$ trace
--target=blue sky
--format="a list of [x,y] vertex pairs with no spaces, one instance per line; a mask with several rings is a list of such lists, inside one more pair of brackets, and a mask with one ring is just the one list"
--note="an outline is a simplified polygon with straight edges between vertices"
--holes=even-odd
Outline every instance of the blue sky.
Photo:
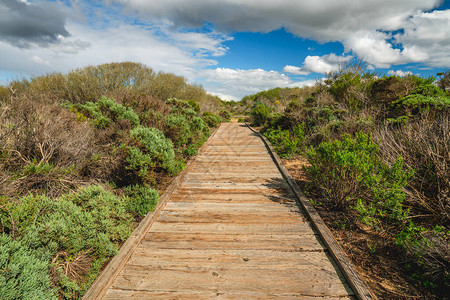
[[356,58],[365,60],[372,70],[380,74],[408,74],[433,75],[450,67],[450,1],[428,0],[367,0],[363,1],[345,0],[214,0],[98,0],[94,1],[80,0],[50,1],[36,0],[0,0],[0,83],[50,72],[67,72],[75,68],[110,62],[133,61],[145,64],[157,71],[170,72],[184,76],[189,82],[202,84],[207,91],[224,99],[238,100],[245,95],[272,88],[311,85],[350,60]]

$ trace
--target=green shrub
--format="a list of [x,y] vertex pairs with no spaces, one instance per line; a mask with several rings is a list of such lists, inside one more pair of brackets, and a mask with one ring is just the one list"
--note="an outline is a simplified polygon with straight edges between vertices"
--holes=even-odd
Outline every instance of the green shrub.
[[414,279],[418,281],[426,287],[439,291],[444,295],[450,284],[450,251],[449,247],[450,237],[450,231],[440,226],[436,226],[432,229],[427,229],[421,226],[417,226],[410,221],[408,225],[396,237],[394,242],[406,252],[409,263],[410,271]]
[[[201,118],[196,116],[185,115],[178,113],[170,113],[166,118],[166,135],[170,137],[179,153],[183,153],[188,156],[192,153],[196,153],[197,149],[194,150],[193,148],[199,148],[207,138],[209,134],[209,128]],[[185,151],[188,147],[192,149],[192,150]]]
[[[59,272],[58,283],[60,294],[66,297],[72,297],[82,295],[92,283],[100,270],[101,265],[110,257],[114,256],[117,252],[120,244],[128,238],[134,226],[132,216],[125,211],[125,203],[122,199],[105,190],[100,186],[90,186],[75,193],[63,195],[54,202],[52,207],[37,225],[38,236],[39,240],[34,239],[33,244],[43,246],[49,249],[52,253],[55,269]],[[82,282],[77,281],[78,277],[85,276]],[[23,239],[29,239],[26,235]]]
[[204,112],[202,116],[202,120],[206,123],[207,126],[212,127],[217,127],[220,122],[222,122],[222,118],[210,112]]
[[432,84],[422,85],[417,87],[408,95],[397,100],[392,103],[391,108],[396,111],[397,115],[410,117],[418,114],[426,110],[439,110],[446,109],[450,108],[450,98],[445,91],[436,86]]
[[403,171],[403,162],[400,156],[391,166],[383,162],[379,155],[379,146],[372,141],[371,137],[363,133],[357,133],[355,140],[348,135],[344,135],[342,139],[331,142],[322,143],[316,148],[308,151],[307,156],[311,166],[306,170],[312,180],[312,184],[320,190],[323,196],[333,203],[335,207],[356,209],[365,223],[372,225],[378,224],[379,220],[388,219],[399,221],[403,221],[406,213],[402,204],[405,198],[402,188],[406,186],[408,179],[412,176],[412,172]]
[[78,116],[80,119],[80,115],[79,110],[80,110],[91,120],[92,124],[99,128],[105,128],[110,125],[111,121],[111,119],[104,115],[101,110],[98,104],[93,102],[88,102],[85,104],[78,104],[71,106],[71,111],[75,112]]
[[103,109],[112,113],[116,120],[124,119],[127,120],[131,123],[132,126],[138,126],[140,123],[139,116],[134,112],[132,108],[128,108],[118,103],[113,99],[109,99],[103,96],[98,102],[98,105]]
[[158,163],[156,160],[153,160],[153,156],[148,154],[143,153],[140,149],[136,147],[132,147],[123,145],[122,147],[127,149],[127,155],[126,160],[128,164],[127,169],[137,171],[137,175],[145,182],[148,181],[152,181],[153,173],[152,175],[153,170],[157,167]]
[[118,244],[127,239],[131,232],[133,223],[130,215],[126,212],[124,202],[120,198],[105,190],[101,186],[93,185],[81,190],[76,193],[64,195],[55,201],[50,213],[43,217],[42,225],[42,230],[45,238],[52,241],[57,242],[60,248],[74,254],[83,251],[91,251],[96,254],[98,259],[115,255],[118,249]]
[[[175,155],[172,142],[164,136],[163,132],[155,128],[149,128],[141,126],[138,126],[130,131],[130,135],[142,148],[132,147],[128,147],[130,155],[127,159],[131,169],[141,168],[141,166],[146,166],[148,170],[158,168],[166,171],[173,175],[178,173],[181,167],[175,159]],[[145,162],[139,162],[142,158]]]
[[159,196],[158,192],[147,185],[134,185],[125,188],[126,202],[126,207],[129,212],[135,215],[145,216],[148,212],[153,210],[158,202]]
[[264,125],[269,115],[272,111],[272,109],[266,105],[261,103],[256,103],[251,111],[251,115],[253,123],[258,126],[263,125]]
[[84,104],[77,104],[65,103],[62,105],[77,114],[78,118],[82,120],[86,115],[96,127],[101,128],[105,128],[109,126],[113,120],[128,120],[132,126],[138,126],[140,123],[139,116],[134,112],[132,108],[128,108],[118,103],[113,99],[102,96],[97,102],[88,102]]
[[189,120],[185,116],[181,114],[175,113],[171,113],[165,118],[167,129],[166,133],[172,140],[176,147],[179,147],[188,144],[189,140],[193,135],[191,129]]
[[188,100],[185,100],[188,105],[189,103],[189,105],[197,114],[200,113],[200,107],[199,103],[192,99]]
[[231,119],[231,115],[229,111],[227,110],[221,110],[219,113],[219,115],[225,122],[229,122]]
[[37,163],[36,159],[35,161],[34,159],[30,164],[26,165],[23,169],[23,173],[24,175],[41,174],[48,174],[54,170],[54,165],[50,163]]
[[291,157],[292,155],[301,153],[303,148],[303,144],[305,139],[305,123],[301,123],[294,127],[292,131],[288,130],[283,130],[278,127],[277,129],[269,128],[264,134],[268,139],[274,147],[275,151],[282,157]]
[[166,101],[167,104],[172,105],[171,113],[176,113],[184,115],[187,117],[192,116],[190,117],[196,116],[198,112],[197,109],[198,109],[197,105],[194,104],[190,101],[182,100],[174,98],[171,98]]
[[13,236],[23,236],[27,231],[30,226],[35,225],[52,206],[54,202],[49,198],[42,195],[37,195],[29,194],[16,200],[4,198],[0,198],[0,216],[3,232],[7,232]]
[[37,300],[44,299],[57,299],[55,289],[52,285],[48,272],[49,268],[49,262],[45,257],[41,257],[23,245],[20,241],[12,239],[10,235],[0,234],[0,292],[1,298],[5,300],[22,299],[33,299]]

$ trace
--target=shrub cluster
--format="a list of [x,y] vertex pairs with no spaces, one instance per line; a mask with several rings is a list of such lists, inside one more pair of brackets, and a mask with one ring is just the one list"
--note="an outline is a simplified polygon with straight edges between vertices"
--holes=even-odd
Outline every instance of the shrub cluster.
[[6,87],[0,87],[0,241],[0,268],[8,272],[0,272],[0,294],[6,299],[46,299],[50,298],[79,299],[95,279],[99,271],[129,235],[138,221],[156,206],[161,191],[183,167],[189,156],[194,155],[210,133],[209,125],[215,128],[220,120],[211,113],[210,123],[204,122],[202,113],[207,109],[216,112],[224,107],[221,100],[206,93],[201,86],[187,84],[184,78],[173,74],[155,73],[149,68],[135,63],[115,63],[80,69],[64,74],[57,73],[11,83]]
[[[280,155],[286,157],[309,149],[306,153],[310,166],[305,169],[309,180],[308,188],[330,206],[350,216],[356,226],[372,226],[374,230],[380,232],[393,247],[397,245],[404,254],[404,265],[416,270],[414,280],[424,287],[428,287],[439,295],[449,287],[449,256],[448,240],[450,227],[450,180],[449,126],[450,106],[447,71],[436,84],[434,77],[423,78],[413,75],[404,77],[392,76],[380,78],[364,69],[364,63],[355,61],[328,76],[325,81],[308,90],[308,94],[299,99],[291,99],[282,113],[277,110],[281,89],[272,90],[243,98],[242,102],[254,104],[248,110],[254,125],[263,126],[262,131]],[[267,99],[263,102],[258,102],[263,96]]]
[[[9,293],[19,293],[38,293],[42,288],[45,293],[43,298],[54,298],[55,292],[50,282],[50,274],[54,283],[59,290],[59,294],[66,298],[72,298],[81,295],[90,285],[106,260],[117,253],[119,246],[130,234],[133,228],[133,220],[125,208],[125,201],[98,185],[89,186],[74,193],[66,194],[56,199],[30,194],[13,201],[8,201],[2,205],[0,212],[3,228],[2,246],[7,252],[16,247],[22,249],[1,264],[10,266],[9,270],[15,270],[15,274],[4,275],[8,277],[1,288],[11,287],[17,281],[24,281],[24,284]],[[26,284],[41,284],[41,287],[31,287]],[[30,280],[24,280],[25,276],[29,276]],[[16,270],[12,265],[17,264]]]

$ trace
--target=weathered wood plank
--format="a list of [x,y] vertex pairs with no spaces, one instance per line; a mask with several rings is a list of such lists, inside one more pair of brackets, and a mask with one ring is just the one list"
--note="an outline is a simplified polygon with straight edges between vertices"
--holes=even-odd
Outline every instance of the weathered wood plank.
[[275,299],[298,299],[300,298],[304,300],[338,300],[355,299],[352,297],[327,297],[317,296],[319,297],[306,296],[302,294],[290,294],[286,293],[282,294],[245,293],[212,292],[203,292],[195,291],[197,292],[181,291],[144,291],[132,290],[110,289],[106,295],[105,299],[112,300],[137,299],[135,300],[162,299],[183,299],[188,300],[193,299],[197,300],[210,299],[227,299],[231,300],[238,299],[252,299],[256,300]]
[[270,294],[290,293],[292,294],[299,293],[306,296],[347,296],[352,293],[344,283],[337,277],[334,274],[320,270],[313,269],[300,272],[296,269],[279,270],[275,271],[270,269],[266,270],[233,270],[217,268],[215,269],[190,269],[182,270],[160,269],[150,269],[137,266],[127,265],[112,286],[117,289],[130,290],[169,291],[206,291],[219,293],[228,292],[244,292]]
[[254,212],[250,213],[244,212],[245,213],[233,212],[205,212],[197,211],[199,212],[185,211],[163,211],[159,217],[159,222],[173,222],[196,223],[222,223],[233,222],[238,223],[242,222],[249,223],[247,222],[258,223],[277,223],[300,222],[303,220],[303,215],[299,214],[289,214],[282,212]]
[[183,202],[170,202],[165,206],[164,210],[168,211],[185,210],[212,211],[231,211],[252,212],[256,211],[261,212],[280,212],[278,211],[287,212],[300,212],[299,208],[294,203],[283,205],[274,202],[270,203],[233,203],[224,201],[224,203],[213,203],[205,202],[201,203]]
[[300,251],[324,251],[323,246],[312,232],[309,234],[296,235],[288,234],[271,234],[264,235],[242,234],[233,234],[179,233],[153,232],[148,232],[141,242],[140,247],[144,247],[158,249],[240,249],[247,250],[251,249],[258,250]]
[[157,267],[160,266],[166,269],[171,268],[184,267],[223,268],[238,269],[242,270],[247,269],[278,269],[299,268],[303,270],[310,267],[312,268],[321,269],[331,272],[335,271],[334,266],[329,263],[329,258],[325,252],[285,251],[261,250],[197,250],[175,249],[153,249],[142,247],[137,247],[134,254],[130,259],[129,264],[136,265]]

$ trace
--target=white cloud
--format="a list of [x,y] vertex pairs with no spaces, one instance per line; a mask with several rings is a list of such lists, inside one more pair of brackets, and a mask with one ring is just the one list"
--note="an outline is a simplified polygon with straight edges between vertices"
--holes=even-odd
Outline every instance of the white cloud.
[[403,45],[404,51],[410,54],[410,55],[419,57],[421,61],[425,61],[427,65],[434,67],[450,67],[450,10],[445,10],[443,11],[435,11],[427,13],[420,12],[416,14],[408,20],[404,26],[404,33],[395,36],[395,41]]
[[321,56],[307,56],[304,61],[302,68],[288,65],[283,68],[283,72],[289,73],[297,75],[307,75],[311,73],[318,73],[325,74],[330,72],[335,71],[343,64],[347,62],[352,59],[352,56],[338,56],[333,53],[327,55]]
[[395,76],[404,77],[409,76],[414,74],[410,71],[405,71],[407,72],[400,70],[389,70],[388,73],[388,75]]
[[347,37],[357,30],[394,30],[399,28],[403,21],[418,10],[427,10],[437,6],[442,1],[438,0],[368,0],[364,1],[344,0],[339,1],[331,0],[287,0],[269,1],[247,0],[197,0],[193,1],[177,0],[154,1],[138,0],[109,0],[109,2],[121,3],[129,11],[133,11],[145,17],[162,20],[169,20],[180,26],[202,26],[205,21],[213,23],[224,29],[240,31],[267,32],[283,27],[296,35],[324,41],[333,40],[339,40]]
[[[220,33],[199,33],[191,34],[187,32],[170,31],[162,25],[154,28],[148,28],[120,23],[113,27],[102,29],[92,29],[83,24],[69,22],[65,25],[72,36],[65,38],[60,38],[60,42],[47,47],[23,48],[18,48],[6,42],[0,41],[0,52],[2,56],[0,63],[0,70],[5,73],[11,71],[15,71],[24,75],[38,75],[49,72],[65,72],[75,68],[115,61],[131,61],[143,63],[153,68],[157,71],[172,72],[193,79],[194,70],[217,64],[217,62],[208,57],[222,55],[227,50],[221,43],[229,38]],[[166,36],[161,37],[162,30]]]
[[310,73],[305,71],[301,68],[296,66],[289,65],[286,65],[283,69],[283,72],[292,74],[297,75],[307,75]]
[[[247,0],[197,0],[193,1],[177,0],[154,1],[136,0],[109,0],[109,2],[121,3],[128,12],[135,12],[143,18],[171,22],[177,26],[201,27],[205,21],[215,24],[219,30],[237,31],[268,32],[282,28],[300,37],[313,39],[322,42],[337,41],[342,42],[346,50],[377,67],[387,68],[394,64],[418,62],[434,66],[450,66],[450,11],[436,11],[429,13],[422,13],[441,5],[443,0],[367,0],[363,1],[345,0],[287,0],[269,1]],[[301,71],[288,66],[285,72],[307,72],[302,67]],[[404,33],[389,34],[404,29]],[[400,43],[395,46],[393,42]]]
[[196,77],[205,79],[205,88],[212,93],[219,96],[223,96],[228,100],[240,100],[244,95],[248,95],[256,93],[260,91],[278,87],[301,87],[307,85],[314,85],[317,81],[311,80],[298,82],[285,75],[275,71],[268,71],[261,69],[251,69],[247,70],[224,68],[218,68],[214,69],[199,70]]

